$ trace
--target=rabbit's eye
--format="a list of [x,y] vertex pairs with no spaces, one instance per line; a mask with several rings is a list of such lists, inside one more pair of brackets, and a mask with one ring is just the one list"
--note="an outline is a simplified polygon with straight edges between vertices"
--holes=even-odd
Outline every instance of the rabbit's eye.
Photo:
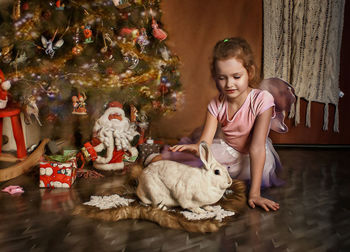
[[220,171],[216,169],[214,172],[216,175],[220,175]]

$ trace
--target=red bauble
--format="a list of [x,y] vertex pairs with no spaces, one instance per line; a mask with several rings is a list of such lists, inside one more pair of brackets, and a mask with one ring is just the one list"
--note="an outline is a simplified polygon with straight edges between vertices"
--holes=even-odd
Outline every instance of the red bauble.
[[22,8],[22,10],[26,11],[29,10],[29,6],[28,2],[24,2],[26,3],[23,3]]

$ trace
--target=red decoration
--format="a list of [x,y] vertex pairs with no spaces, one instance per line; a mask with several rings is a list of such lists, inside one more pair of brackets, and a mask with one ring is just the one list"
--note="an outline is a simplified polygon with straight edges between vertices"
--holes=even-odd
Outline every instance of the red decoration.
[[84,30],[84,34],[85,38],[90,38],[92,35],[92,31],[90,29],[86,28]]
[[4,109],[6,107],[8,100],[8,92],[7,92],[10,88],[11,87],[11,83],[9,81],[5,81],[5,78],[3,73],[0,69],[0,109]]
[[106,70],[106,73],[109,75],[114,75],[115,73],[115,72],[112,67],[108,67]]
[[161,103],[158,101],[152,101],[152,104],[153,108],[157,109],[160,108],[161,108]]
[[56,7],[59,8],[60,6],[60,0],[57,0],[56,3]]
[[[20,113],[21,112],[19,108],[6,108],[1,110],[0,111],[0,136],[2,135],[2,129],[3,127],[2,122],[3,122],[2,118],[9,117],[11,118],[11,121],[14,138],[16,142],[17,148],[17,156],[18,158],[22,158],[26,156],[26,152],[24,136],[23,134],[21,122],[19,117]],[[0,137],[0,153],[1,153],[2,139],[2,137]]]
[[70,188],[74,182],[76,177],[76,170],[77,168],[76,159],[75,157],[63,163],[56,161],[48,161],[40,162],[40,187],[57,188]]
[[97,153],[90,142],[88,142],[84,144],[84,147],[86,151],[87,151],[89,155],[89,159],[92,159],[90,160],[95,161],[97,158]]
[[76,45],[76,46],[72,48],[72,53],[77,56],[78,54],[79,56],[82,52],[83,51],[83,47],[79,44]]
[[167,37],[167,35],[165,31],[158,27],[158,25],[155,19],[153,17],[152,19],[152,26],[153,30],[152,33],[154,37],[161,41],[165,40]]
[[163,95],[167,93],[168,93],[169,90],[168,89],[165,84],[160,84],[158,88],[158,89]]
[[24,2],[26,3],[23,3],[22,7],[22,11],[23,10],[25,11],[29,9],[29,6],[28,2]]

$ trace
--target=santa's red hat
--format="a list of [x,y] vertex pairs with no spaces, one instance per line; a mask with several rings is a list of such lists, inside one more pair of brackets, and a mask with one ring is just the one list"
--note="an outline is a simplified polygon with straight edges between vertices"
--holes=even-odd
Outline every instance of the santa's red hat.
[[119,108],[123,109],[123,105],[119,102],[117,101],[113,101],[109,103],[108,104],[107,108]]
[[0,68],[0,76],[1,82],[4,82],[5,80],[4,74]]

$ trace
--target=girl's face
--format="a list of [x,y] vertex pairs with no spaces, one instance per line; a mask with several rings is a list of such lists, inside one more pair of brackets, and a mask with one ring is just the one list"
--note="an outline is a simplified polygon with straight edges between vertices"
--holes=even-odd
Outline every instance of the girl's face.
[[216,71],[215,80],[217,85],[220,89],[220,92],[226,95],[228,99],[234,100],[240,97],[245,99],[245,95],[248,94],[249,90],[248,86],[249,80],[249,75],[246,69],[238,59],[234,58],[230,58],[223,60],[217,60],[215,63],[215,73]]

